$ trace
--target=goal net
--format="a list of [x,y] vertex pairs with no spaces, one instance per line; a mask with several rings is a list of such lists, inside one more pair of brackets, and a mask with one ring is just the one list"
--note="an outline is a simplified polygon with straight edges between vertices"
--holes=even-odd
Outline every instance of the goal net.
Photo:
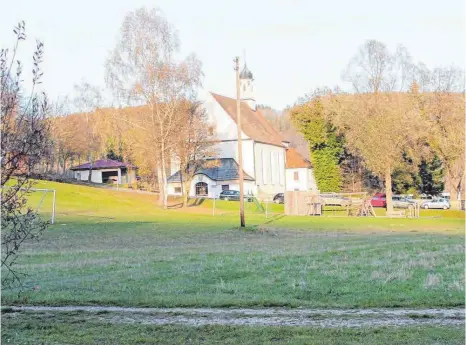
[[45,220],[49,220],[53,225],[55,221],[56,209],[56,189],[50,189],[30,188],[27,194],[27,206],[34,210],[43,216]]

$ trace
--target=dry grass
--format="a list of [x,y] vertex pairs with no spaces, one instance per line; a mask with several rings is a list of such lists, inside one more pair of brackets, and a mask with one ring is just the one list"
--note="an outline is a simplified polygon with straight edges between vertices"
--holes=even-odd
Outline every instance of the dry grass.
[[424,288],[427,289],[439,287],[440,284],[442,280],[442,274],[428,273],[424,283]]

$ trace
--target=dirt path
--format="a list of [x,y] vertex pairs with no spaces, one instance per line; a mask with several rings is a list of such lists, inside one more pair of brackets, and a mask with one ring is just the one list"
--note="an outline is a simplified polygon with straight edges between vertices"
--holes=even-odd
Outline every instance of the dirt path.
[[109,323],[146,324],[162,325],[167,324],[180,324],[193,326],[212,325],[252,325],[275,326],[302,326],[332,328],[351,327],[404,326],[421,325],[430,325],[449,326],[464,325],[465,321],[464,308],[434,309],[297,309],[273,308],[249,309],[199,308],[137,308],[90,306],[47,307],[35,306],[25,306],[23,307],[7,307],[9,312],[3,314],[3,317],[20,317],[21,313],[32,313],[41,316],[53,316],[58,314],[62,317],[67,314],[85,316],[86,320],[92,320]]

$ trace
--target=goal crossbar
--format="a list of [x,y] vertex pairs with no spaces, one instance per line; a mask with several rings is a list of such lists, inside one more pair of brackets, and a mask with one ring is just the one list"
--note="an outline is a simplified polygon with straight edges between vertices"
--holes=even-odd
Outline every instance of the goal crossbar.
[[52,213],[51,224],[55,223],[56,203],[56,190],[54,189],[34,188],[20,188],[19,190],[36,192],[44,192],[44,193],[41,198],[37,207],[36,210],[38,212],[47,194],[47,193],[51,192],[53,193],[52,208]]

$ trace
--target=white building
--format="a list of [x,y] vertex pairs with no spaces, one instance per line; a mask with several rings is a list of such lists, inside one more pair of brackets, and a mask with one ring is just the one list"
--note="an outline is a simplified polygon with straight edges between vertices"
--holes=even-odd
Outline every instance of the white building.
[[131,183],[136,181],[136,171],[134,166],[115,160],[106,159],[102,160],[96,160],[92,165],[88,162],[71,168],[70,170],[74,171],[74,178],[78,180],[85,181],[89,181],[89,171],[91,171],[91,182],[98,183],[112,183],[116,184]]
[[286,191],[318,191],[311,164],[311,163],[300,155],[294,148],[288,148],[286,155]]
[[[244,186],[245,194],[250,194],[262,197],[272,197],[278,193],[283,193],[286,189],[286,151],[288,144],[266,119],[260,110],[256,108],[256,102],[254,94],[254,79],[246,64],[240,74],[241,110],[241,132],[243,156]],[[217,143],[215,148],[219,162],[216,173],[207,168],[202,170],[195,176],[190,188],[190,196],[218,197],[222,190],[239,190],[238,177],[238,149],[236,99],[210,92],[207,96],[204,105],[210,123],[214,126]],[[179,166],[173,163],[168,189],[169,195],[181,195],[181,188],[179,174]]]

